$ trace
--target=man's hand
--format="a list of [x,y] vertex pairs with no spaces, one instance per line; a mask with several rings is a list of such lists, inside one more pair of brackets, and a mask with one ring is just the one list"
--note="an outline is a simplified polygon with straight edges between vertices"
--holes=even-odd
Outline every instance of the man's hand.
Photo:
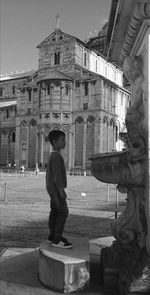
[[64,189],[60,190],[59,191],[61,200],[62,199],[66,199],[67,197],[66,193]]

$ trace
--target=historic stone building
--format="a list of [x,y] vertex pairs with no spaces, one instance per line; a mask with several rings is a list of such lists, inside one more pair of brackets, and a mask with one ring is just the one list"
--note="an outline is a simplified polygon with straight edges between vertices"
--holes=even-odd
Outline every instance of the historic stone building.
[[62,129],[66,134],[66,148],[62,152],[66,165],[68,169],[79,167],[85,169],[89,167],[89,156],[95,153],[105,152],[117,149],[122,149],[123,145],[120,145],[119,138],[119,133],[124,129],[124,121],[126,110],[129,104],[130,92],[123,88],[122,81],[122,72],[113,65],[109,63],[96,51],[89,48],[85,43],[78,39],[61,31],[58,27],[46,39],[37,46],[39,50],[39,59],[38,70],[24,73],[13,74],[9,76],[0,76],[0,166],[15,162],[18,168],[23,163],[26,168],[35,167],[36,161],[44,166],[48,160],[50,149],[48,138],[49,131],[53,129]]
[[90,40],[86,41],[86,45],[90,48],[96,50],[96,51],[104,56],[105,56],[106,52],[105,54],[105,43],[107,34],[107,30],[108,24],[107,22],[102,28],[97,35],[90,38],[88,39]]

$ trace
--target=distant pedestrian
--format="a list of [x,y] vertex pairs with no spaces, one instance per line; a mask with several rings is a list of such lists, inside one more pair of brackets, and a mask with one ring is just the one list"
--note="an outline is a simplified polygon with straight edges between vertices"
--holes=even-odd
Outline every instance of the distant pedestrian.
[[65,132],[58,130],[54,130],[49,133],[49,140],[53,148],[53,149],[50,155],[47,167],[46,176],[46,188],[51,200],[50,201],[50,206],[51,208],[49,218],[49,226],[50,232],[48,238],[49,241],[52,242],[52,246],[63,248],[72,248],[72,244],[68,242],[66,238],[63,237],[64,226],[69,213],[66,198],[67,198],[66,194],[65,189],[67,185],[66,171],[63,158],[60,153],[60,149],[64,149],[66,143],[65,140]]
[[20,173],[23,177],[24,175],[25,167],[22,165],[21,165],[20,169]]
[[39,170],[38,163],[36,163],[35,171],[36,175],[37,176],[38,176]]

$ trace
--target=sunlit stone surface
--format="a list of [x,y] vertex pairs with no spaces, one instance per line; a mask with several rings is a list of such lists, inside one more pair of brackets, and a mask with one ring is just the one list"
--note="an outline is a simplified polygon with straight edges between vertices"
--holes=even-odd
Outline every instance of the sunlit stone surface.
[[83,258],[78,258],[76,254],[76,249],[56,249],[49,244],[48,242],[44,242],[40,247],[39,252],[39,278],[42,283],[46,286],[53,290],[59,291],[64,293],[87,289],[89,286],[90,273],[89,266],[89,261]]

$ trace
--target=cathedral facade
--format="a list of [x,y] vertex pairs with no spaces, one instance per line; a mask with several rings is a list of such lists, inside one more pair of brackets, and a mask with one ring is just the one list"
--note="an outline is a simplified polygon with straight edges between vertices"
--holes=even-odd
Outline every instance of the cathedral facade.
[[86,169],[90,168],[90,156],[96,153],[105,152],[122,149],[123,145],[119,139],[119,134],[124,128],[125,115],[130,99],[130,92],[123,87],[122,80],[122,72],[113,65],[107,62],[106,59],[95,50],[90,49],[85,43],[75,37],[67,34],[57,28],[46,39],[37,46],[39,50],[39,57],[38,70],[4,76],[0,76],[0,165],[5,167],[8,163],[15,164],[19,167],[22,163],[26,168],[33,168],[37,162],[43,167],[46,166],[51,148],[48,139],[49,130],[60,129],[64,131],[66,135],[66,147],[62,152],[66,165],[67,169],[77,168]]

